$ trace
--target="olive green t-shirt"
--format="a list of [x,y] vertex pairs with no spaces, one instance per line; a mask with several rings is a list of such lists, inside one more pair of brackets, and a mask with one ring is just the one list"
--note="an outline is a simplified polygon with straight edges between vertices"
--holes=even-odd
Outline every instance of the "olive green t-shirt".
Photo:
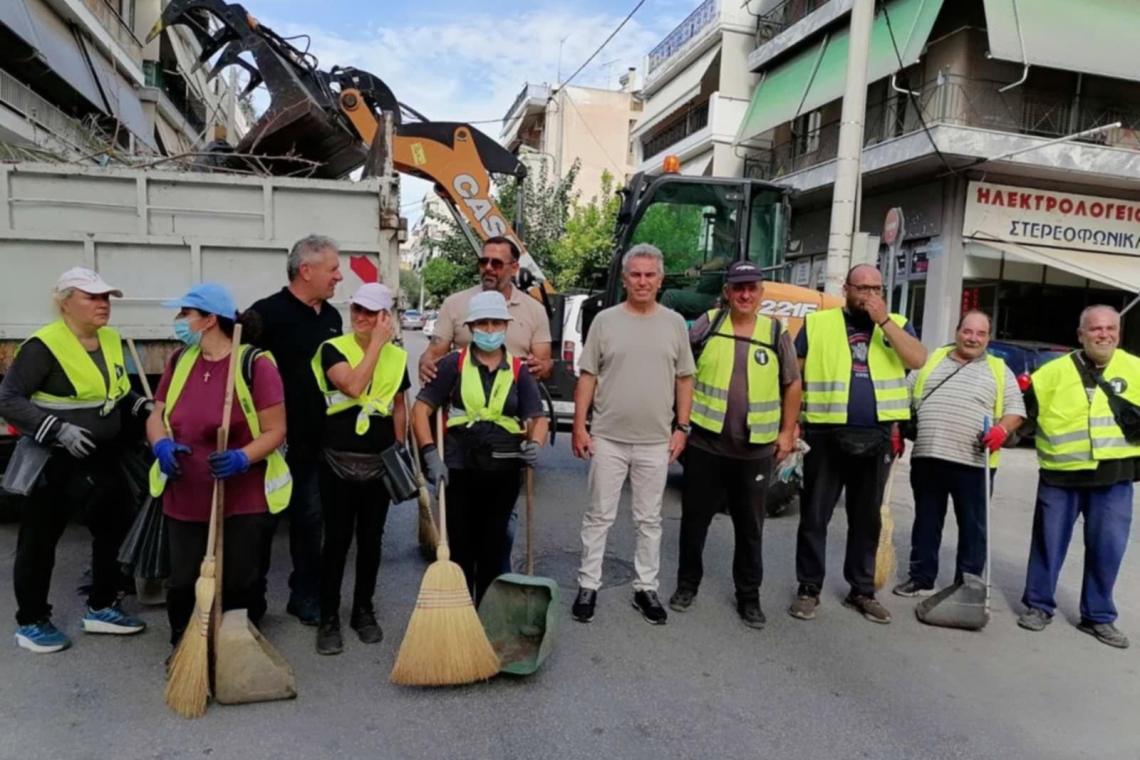
[[648,315],[634,314],[620,304],[600,312],[592,324],[580,358],[580,370],[598,377],[593,403],[594,414],[591,434],[613,442],[633,444],[655,444],[668,442],[672,434],[676,379],[693,375],[695,367],[684,319],[674,311],[658,306]]

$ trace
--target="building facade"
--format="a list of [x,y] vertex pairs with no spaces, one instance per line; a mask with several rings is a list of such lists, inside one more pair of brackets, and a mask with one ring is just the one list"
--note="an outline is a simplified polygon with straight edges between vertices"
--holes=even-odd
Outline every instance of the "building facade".
[[[1102,302],[1124,308],[1140,289],[1140,57],[1127,35],[1140,21],[1140,5],[1098,0],[1037,0],[1031,16],[1017,14],[1014,0],[890,0],[877,9],[871,40],[864,136],[861,230],[880,235],[889,209],[901,208],[904,221],[892,305],[910,317],[928,346],[948,342],[962,310],[978,307],[993,315],[996,338],[1075,345],[1077,317],[1086,305]],[[788,0],[761,17],[749,66],[759,80],[735,141],[746,150],[745,175],[786,184],[796,190],[789,257],[792,282],[821,287],[828,238],[852,0]],[[1131,313],[1125,327],[1138,325]]]
[[451,217],[444,201],[432,190],[423,197],[421,205],[421,216],[415,223],[401,252],[401,269],[421,270],[425,264],[438,254],[437,243],[447,234],[442,219]]

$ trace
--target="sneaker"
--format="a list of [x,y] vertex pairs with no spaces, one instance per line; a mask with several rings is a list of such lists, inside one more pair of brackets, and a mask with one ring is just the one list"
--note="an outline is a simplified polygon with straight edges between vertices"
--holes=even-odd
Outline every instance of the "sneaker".
[[314,600],[295,598],[291,597],[286,608],[286,612],[291,615],[296,616],[302,625],[311,626],[318,626],[320,622],[320,615],[319,604]]
[[919,597],[925,597],[932,596],[935,592],[933,587],[924,586],[918,581],[914,579],[910,579],[905,582],[896,586],[892,591],[895,595],[908,598]]
[[873,597],[859,594],[853,592],[844,599],[844,605],[859,612],[869,621],[881,624],[888,624],[892,621],[889,611]]
[[83,627],[85,632],[98,634],[129,635],[140,633],[145,629],[146,625],[142,620],[124,614],[116,605],[99,610],[93,610],[89,609],[83,620]]
[[597,591],[591,589],[581,588],[572,607],[572,616],[574,620],[583,623],[588,623],[594,618],[597,595]]
[[361,642],[367,644],[379,643],[383,638],[383,632],[376,619],[374,611],[371,607],[354,609],[350,621],[350,627],[356,631]]
[[639,611],[648,622],[655,625],[664,625],[667,621],[667,614],[659,599],[658,594],[654,591],[645,590],[636,592],[632,603],[633,607]]
[[37,623],[18,627],[16,634],[16,641],[19,646],[36,653],[52,653],[60,651],[69,647],[71,643],[70,639],[62,632],[55,627],[48,618]]
[[340,654],[343,650],[343,642],[339,617],[335,615],[320,623],[317,634],[316,645],[317,652],[322,655],[333,655]]
[[1024,629],[1035,632],[1043,631],[1053,620],[1053,616],[1040,609],[1034,608],[1030,608],[1017,619],[1017,624]]
[[696,593],[686,589],[677,589],[669,601],[669,607],[677,612],[687,612],[692,606],[695,600]]
[[762,611],[758,601],[751,601],[738,604],[738,613],[743,623],[750,628],[761,629],[765,627],[766,623],[766,618]]
[[817,615],[816,611],[820,603],[819,595],[817,591],[807,586],[801,585],[797,593],[797,597],[790,607],[788,611],[792,617],[803,620],[814,620]]
[[1082,621],[1078,626],[1078,630],[1089,634],[1093,636],[1101,642],[1109,646],[1120,649],[1125,649],[1129,648],[1130,644],[1128,637],[1111,623],[1107,624],[1098,624],[1087,621]]

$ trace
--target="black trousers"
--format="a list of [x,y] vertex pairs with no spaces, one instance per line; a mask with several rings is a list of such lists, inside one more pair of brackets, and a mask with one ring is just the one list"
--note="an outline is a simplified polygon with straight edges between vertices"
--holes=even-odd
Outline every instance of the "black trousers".
[[465,469],[451,469],[446,490],[447,526],[452,560],[462,568],[476,605],[480,602],[486,590],[502,571],[502,555],[507,539],[506,528],[520,491],[520,477],[517,471],[488,472]]
[[727,497],[729,513],[733,522],[735,541],[732,570],[738,604],[758,601],[763,574],[762,557],[762,533],[765,514],[765,501],[773,460],[771,456],[760,459],[733,459],[717,456],[696,447],[689,447],[686,454],[685,477],[682,501],[680,555],[677,588],[697,593],[703,574],[703,552],[710,524],[720,505],[719,495],[723,489]]
[[372,609],[377,577],[381,561],[381,545],[391,499],[381,479],[357,482],[340,479],[327,464],[320,465],[320,498],[322,506],[324,537],[320,560],[320,604],[322,621],[338,614],[341,602],[341,590],[348,552],[355,534],[357,547],[352,609]]
[[809,431],[803,436],[811,449],[804,461],[804,491],[801,501],[801,513],[797,539],[796,571],[799,583],[815,594],[820,593],[825,575],[827,530],[841,492],[846,491],[845,503],[848,523],[844,576],[854,593],[873,597],[875,562],[881,527],[880,507],[886,480],[889,475],[892,455],[889,440],[885,441],[880,450],[865,456],[853,457],[842,452],[833,431]]
[[[273,528],[273,518],[267,513],[230,516],[224,520],[222,580],[222,610],[248,609],[251,622],[258,625],[264,610],[258,608],[261,553],[265,534]],[[167,516],[168,535],[172,573],[167,580],[167,608],[172,644],[177,644],[193,615],[195,603],[195,586],[207,548],[209,523],[180,521]]]
[[120,544],[130,526],[131,508],[116,450],[97,451],[87,459],[77,460],[60,450],[53,452],[43,471],[41,484],[24,500],[14,566],[14,580],[18,625],[30,625],[50,617],[52,608],[48,601],[57,545],[70,519],[80,510],[85,510],[92,539],[92,585],[87,604],[93,609],[104,609],[115,602],[119,585],[120,569],[117,557]]
[[980,576],[984,569],[986,552],[985,499],[985,476],[983,468],[926,457],[912,458],[910,477],[915,500],[915,520],[913,524],[909,576],[926,588],[933,588],[938,575],[940,547],[949,499],[952,499],[959,528],[955,582],[961,581],[963,572]]

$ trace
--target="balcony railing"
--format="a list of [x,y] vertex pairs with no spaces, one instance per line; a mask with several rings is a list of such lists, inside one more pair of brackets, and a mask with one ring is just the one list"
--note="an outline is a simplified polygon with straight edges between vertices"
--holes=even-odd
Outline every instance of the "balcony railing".
[[830,0],[785,0],[781,4],[759,17],[756,38],[757,47],[766,43],[823,5]]
[[695,10],[648,54],[647,78],[651,77],[656,70],[680,52],[686,49],[688,44],[717,21],[720,9],[720,0],[706,0]]
[[710,101],[705,102],[691,109],[683,118],[643,142],[643,160],[648,159],[662,152],[708,126]]
[[92,147],[93,136],[80,122],[66,114],[6,72],[0,70],[0,102],[78,150],[86,151]]
[[[1130,102],[1084,99],[1075,104],[1071,94],[1020,88],[1005,93],[999,92],[1004,83],[950,76],[942,84],[934,83],[921,87],[916,98],[924,120],[930,126],[937,124],[970,127],[1049,138],[1061,137],[1117,122],[1122,123],[1120,128],[1083,138],[1079,142],[1140,150],[1140,106]],[[745,159],[745,176],[769,181],[837,158],[839,122],[832,122]],[[922,129],[916,108],[904,95],[868,106],[865,128],[865,145],[869,147],[885,140],[916,132]]]
[[511,106],[505,114],[504,120],[509,119],[524,102],[530,99],[539,99],[546,100],[551,95],[551,88],[547,85],[542,85],[526,84],[522,89]]
[[128,23],[104,0],[83,0],[84,5],[97,17],[101,24],[119,44],[126,53],[136,64],[142,66],[143,48],[141,43],[135,36]]

